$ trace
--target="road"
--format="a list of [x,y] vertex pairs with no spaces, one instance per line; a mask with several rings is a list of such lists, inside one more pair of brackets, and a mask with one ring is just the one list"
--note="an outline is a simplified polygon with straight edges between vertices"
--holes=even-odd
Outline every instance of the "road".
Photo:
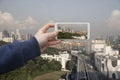
[[76,54],[79,52],[75,51],[71,51],[71,54],[77,57],[77,80],[99,80],[97,73],[92,67],[89,63],[87,59],[84,55],[83,55]]

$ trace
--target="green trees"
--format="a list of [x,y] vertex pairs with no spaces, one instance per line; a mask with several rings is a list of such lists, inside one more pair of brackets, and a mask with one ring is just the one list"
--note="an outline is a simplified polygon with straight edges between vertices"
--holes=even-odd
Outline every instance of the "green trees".
[[73,34],[71,33],[66,32],[62,33],[64,32],[59,32],[58,37],[58,39],[73,39],[72,35],[73,37]]
[[53,60],[50,62],[49,62],[48,66],[50,70],[55,70],[56,71],[61,70],[62,65],[61,64],[60,62]]
[[45,64],[44,63],[41,67],[41,70],[44,71],[48,70],[48,66]]
[[58,53],[60,50],[61,49],[57,49],[52,47],[48,47],[43,53],[43,54],[46,53],[51,55],[58,54]]
[[54,60],[50,61],[46,59],[40,58],[42,57],[38,57],[34,60],[31,60],[24,66],[23,67],[10,72],[0,75],[0,80],[33,80],[31,79],[38,75],[44,74],[52,71],[57,71],[61,70],[61,66],[60,62]]
[[3,41],[0,41],[0,46],[8,43],[5,42]]
[[66,65],[66,69],[71,70],[72,70],[74,66],[74,62],[75,61],[71,60],[67,62]]
[[86,34],[80,34],[76,33],[64,32],[59,32],[58,37],[58,39],[75,39],[71,36],[81,37],[79,36],[86,36]]
[[41,66],[41,70],[45,71],[48,70],[56,71],[61,70],[61,63],[58,61],[54,60],[48,61],[47,59],[43,59],[43,63],[41,60],[40,64]]

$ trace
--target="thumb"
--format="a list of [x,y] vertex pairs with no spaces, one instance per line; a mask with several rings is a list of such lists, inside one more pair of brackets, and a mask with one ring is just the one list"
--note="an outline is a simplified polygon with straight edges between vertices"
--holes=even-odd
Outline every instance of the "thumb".
[[55,32],[47,33],[48,37],[49,38],[53,38],[57,36],[59,32],[60,31],[53,31]]

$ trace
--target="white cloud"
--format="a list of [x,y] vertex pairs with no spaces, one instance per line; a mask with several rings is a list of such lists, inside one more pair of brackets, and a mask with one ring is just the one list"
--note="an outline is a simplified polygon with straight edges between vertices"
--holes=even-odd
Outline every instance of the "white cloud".
[[38,22],[35,20],[30,16],[25,19],[26,20],[18,21],[16,19],[15,23],[15,26],[20,28],[21,29],[32,29],[38,25]]
[[108,27],[111,28],[120,28],[120,10],[113,10],[110,17],[109,18],[107,22]]
[[0,10],[0,25],[7,25],[5,26],[9,25],[12,25],[14,20],[13,16],[9,13],[5,12],[3,14]]
[[15,19],[12,14],[11,14],[7,12],[1,12],[0,10],[0,29],[6,28],[9,29],[17,29],[15,28],[24,30],[27,29],[32,29],[37,26],[38,26],[38,22],[35,20],[30,16],[29,15],[26,19],[22,20],[15,20]]

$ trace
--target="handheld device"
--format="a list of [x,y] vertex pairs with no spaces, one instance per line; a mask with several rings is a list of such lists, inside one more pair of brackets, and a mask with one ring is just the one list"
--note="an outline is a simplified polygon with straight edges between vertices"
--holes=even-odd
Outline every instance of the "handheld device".
[[58,30],[59,32],[57,37],[55,38],[58,39],[63,39],[61,40],[67,39],[72,40],[70,39],[84,40],[88,40],[90,37],[90,23],[88,22],[59,22],[55,23],[55,30]]

